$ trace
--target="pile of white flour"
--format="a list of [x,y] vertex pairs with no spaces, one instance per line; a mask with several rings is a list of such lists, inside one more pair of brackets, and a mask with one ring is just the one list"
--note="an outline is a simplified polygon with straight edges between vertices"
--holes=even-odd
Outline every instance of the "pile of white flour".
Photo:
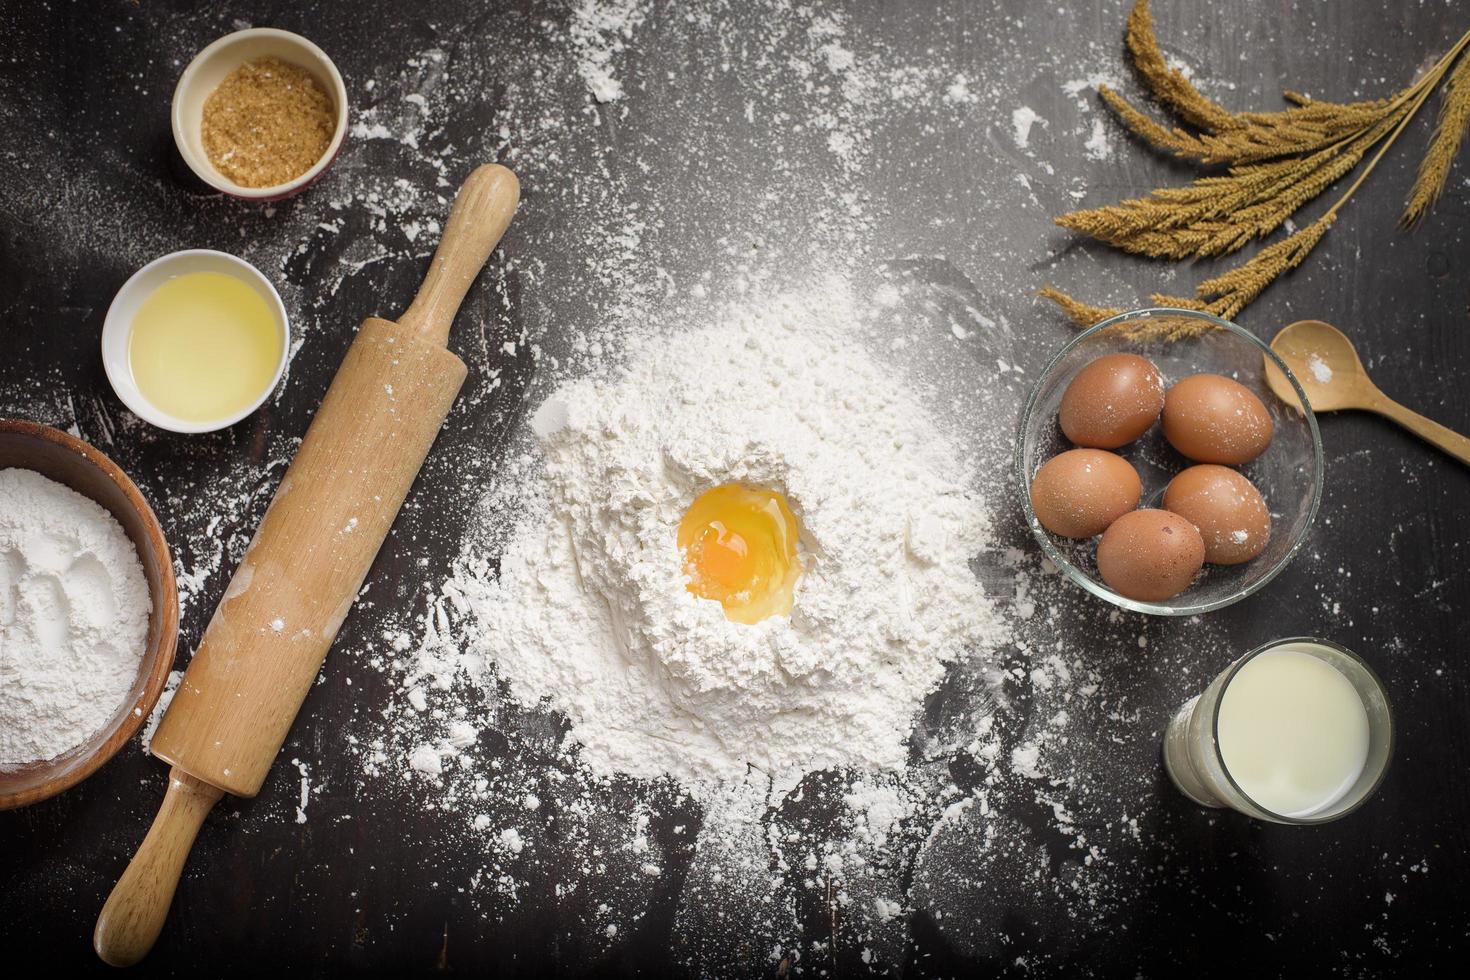
[[[991,611],[967,563],[987,538],[987,516],[958,453],[897,379],[851,342],[851,314],[786,297],[759,312],[733,311],[716,326],[641,340],[612,378],[581,380],[559,389],[531,420],[546,456],[534,506],[517,528],[498,569],[459,580],[477,619],[474,642],[520,701],[547,698],[570,718],[583,761],[595,770],[649,777],[671,774],[694,790],[744,776],[749,766],[788,788],[807,771],[837,767],[900,768],[906,760],[905,741],[923,697],[941,680],[945,663],[987,648],[994,640]],[[690,594],[675,531],[689,503],[706,489],[732,481],[784,492],[800,523],[801,575],[792,614],[748,626],[727,621],[719,604]]]
[[136,550],[119,523],[99,504],[33,471],[15,468],[0,470],[0,767],[51,759],[84,743],[107,723],[125,701],[136,678],[144,650],[151,606],[148,586]]

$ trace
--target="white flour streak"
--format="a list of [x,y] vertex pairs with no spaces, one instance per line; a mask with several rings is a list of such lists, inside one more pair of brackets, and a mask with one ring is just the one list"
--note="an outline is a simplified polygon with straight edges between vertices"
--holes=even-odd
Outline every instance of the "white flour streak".
[[1011,115],[1014,143],[1020,149],[1028,149],[1033,126],[1039,122],[1044,129],[1049,123],[1028,106],[1022,106],[1013,110]]
[[297,769],[300,776],[299,798],[295,812],[295,819],[298,824],[306,823],[308,818],[306,812],[310,797],[311,787],[310,774],[308,765],[298,758],[292,758],[292,763]]
[[1091,127],[1091,134],[1084,144],[1085,155],[1091,160],[1105,160],[1111,155],[1111,147],[1108,141],[1106,126],[1101,118],[1094,118]]
[[584,0],[572,13],[569,33],[577,58],[577,69],[597,103],[608,103],[623,97],[622,83],[614,74],[614,60],[625,48],[634,31],[647,14],[639,0],[612,0],[603,4],[592,0]]

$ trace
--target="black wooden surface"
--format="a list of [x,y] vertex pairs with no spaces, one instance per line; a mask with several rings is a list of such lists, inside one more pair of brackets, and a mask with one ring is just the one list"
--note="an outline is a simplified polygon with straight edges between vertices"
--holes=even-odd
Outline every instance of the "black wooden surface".
[[[172,156],[167,99],[191,53],[240,21],[301,31],[333,54],[361,106],[409,53],[436,44],[477,72],[438,127],[453,179],[505,149],[495,139],[508,98],[539,98],[590,145],[626,147],[630,154],[538,161],[534,145],[509,160],[527,179],[526,205],[456,328],[456,344],[482,380],[456,411],[339,644],[360,650],[423,567],[453,557],[478,473],[452,465],[457,448],[499,439],[520,420],[537,375],[531,363],[496,360],[499,340],[529,330],[555,352],[570,341],[558,332],[599,316],[600,294],[561,243],[581,218],[570,204],[625,192],[664,219],[646,246],[677,276],[728,261],[713,245],[771,180],[768,158],[713,151],[702,167],[684,166],[679,141],[730,112],[700,50],[672,30],[683,6],[659,3],[620,63],[623,82],[647,112],[591,114],[576,78],[529,75],[551,55],[542,22],[564,23],[568,5],[519,2],[292,4],[7,3],[0,25],[0,411],[77,429],[114,457],[153,500],[183,562],[204,530],[244,543],[278,476],[260,468],[302,433],[358,321],[405,305],[424,262],[390,261],[350,275],[332,297],[319,296],[321,266],[342,260],[357,241],[393,239],[397,231],[324,205],[367,171],[432,179],[390,143],[353,140],[322,186],[270,213],[202,194]],[[1125,906],[1096,929],[1055,930],[1019,912],[976,927],[1019,934],[1021,946],[978,959],[918,910],[893,968],[908,975],[1043,974],[1371,974],[1457,972],[1470,948],[1470,915],[1463,897],[1470,809],[1465,616],[1470,585],[1470,471],[1372,417],[1324,417],[1329,484],[1309,549],[1268,591],[1209,618],[1237,652],[1284,633],[1328,635],[1363,653],[1385,679],[1397,709],[1400,747],[1379,798],[1339,825],[1304,831],[1198,812],[1154,774],[1148,831],[1129,860]],[[730,936],[673,934],[681,870],[641,893],[646,908],[618,942],[590,949],[549,868],[509,903],[464,894],[474,858],[433,842],[437,818],[387,782],[361,794],[338,735],[386,694],[391,681],[357,669],[350,687],[331,659],[260,799],[225,803],[203,833],[149,971],[187,975],[385,970],[520,974],[774,972],[777,966],[717,949]],[[1157,287],[1164,269],[1073,244],[1049,224],[1083,176],[1087,204],[1111,200],[1183,173],[1119,139],[1109,160],[1088,160],[1061,124],[1077,114],[1061,83],[1102,67],[1121,77],[1122,0],[939,2],[845,4],[847,29],[916,62],[932,52],[981,82],[979,103],[938,132],[893,122],[858,183],[885,225],[866,258],[871,266],[970,291],[1016,332],[1006,355],[1034,375],[1069,329],[1028,294],[1044,280],[1123,305]],[[1304,269],[1271,289],[1242,319],[1262,336],[1303,316],[1335,321],[1355,338],[1384,390],[1452,427],[1470,432],[1470,278],[1466,274],[1470,168],[1462,160],[1433,216],[1410,234],[1394,225],[1428,128],[1422,119],[1407,134]],[[153,253],[193,246],[290,257],[279,276],[302,345],[285,390],[262,411],[224,434],[186,439],[131,424],[103,377],[96,341],[112,292]],[[1267,0],[1157,0],[1164,44],[1203,75],[1236,83],[1212,92],[1232,107],[1271,106],[1284,86],[1342,99],[1388,93],[1470,27],[1470,10],[1452,0],[1399,5]],[[164,769],[135,744],[78,789],[0,820],[0,926],[5,962],[33,969],[98,969],[87,942],[96,911],[157,807]],[[1229,659],[1196,656],[1189,624],[1129,620],[1123,635],[1145,632],[1162,669],[1139,670],[1134,653],[1098,661],[1111,682],[1126,687],[1131,714],[1115,719],[1118,752],[1146,767],[1168,713]],[[1048,627],[1066,643],[1115,643],[1103,604],[1068,602]],[[274,817],[297,792],[291,754],[308,755],[326,786],[303,825]],[[225,584],[229,564],[209,571],[186,615],[181,662]],[[1052,122],[1023,154],[1010,139],[1010,110],[1024,103]],[[797,963],[807,973],[867,970],[853,950]],[[216,489],[230,480],[258,490],[220,513]],[[808,939],[822,935],[824,910],[798,909]],[[1015,512],[1002,509],[1005,540],[1028,547]],[[738,30],[761,15],[711,3]],[[580,199],[544,189],[559,178],[588,189]],[[712,203],[705,182],[714,178],[729,195]],[[490,366],[503,371],[499,389],[482,385]]]

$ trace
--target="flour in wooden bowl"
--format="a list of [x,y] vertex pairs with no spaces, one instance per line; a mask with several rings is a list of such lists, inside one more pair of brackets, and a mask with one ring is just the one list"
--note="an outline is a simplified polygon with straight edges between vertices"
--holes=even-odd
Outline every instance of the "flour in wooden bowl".
[[84,743],[106,725],[130,693],[143,656],[151,607],[149,590],[136,550],[117,520],[96,502],[32,470],[0,468],[0,768],[53,759]]

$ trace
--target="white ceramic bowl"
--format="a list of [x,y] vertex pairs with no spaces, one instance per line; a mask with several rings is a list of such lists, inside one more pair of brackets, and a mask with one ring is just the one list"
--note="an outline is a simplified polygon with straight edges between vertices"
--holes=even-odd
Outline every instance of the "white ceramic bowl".
[[[272,28],[252,28],[223,36],[202,50],[188,65],[178,81],[172,100],[172,128],[176,145],[185,162],[199,178],[220,192],[242,199],[265,201],[289,197],[306,188],[326,170],[342,148],[348,122],[347,93],[342,77],[331,59],[314,43],[294,33]],[[270,55],[309,71],[334,101],[336,113],[336,128],[331,142],[322,157],[306,172],[286,183],[258,188],[243,187],[223,175],[210,161],[202,141],[202,113],[205,100],[225,78],[245,61]]]
[[[175,432],[192,433],[214,431],[235,424],[258,408],[269,396],[283,376],[289,347],[289,321],[283,302],[271,282],[251,264],[235,256],[214,250],[195,249],[170,253],[152,261],[133,274],[116,294],[105,318],[101,338],[102,360],[111,386],[123,403],[139,417],[156,426]],[[231,276],[251,287],[267,304],[279,329],[282,342],[280,356],[270,383],[250,405],[237,413],[214,420],[198,421],[180,419],[157,408],[145,398],[135,382],[129,363],[128,344],[133,320],[143,301],[165,282],[182,275],[197,272],[216,272]]]

